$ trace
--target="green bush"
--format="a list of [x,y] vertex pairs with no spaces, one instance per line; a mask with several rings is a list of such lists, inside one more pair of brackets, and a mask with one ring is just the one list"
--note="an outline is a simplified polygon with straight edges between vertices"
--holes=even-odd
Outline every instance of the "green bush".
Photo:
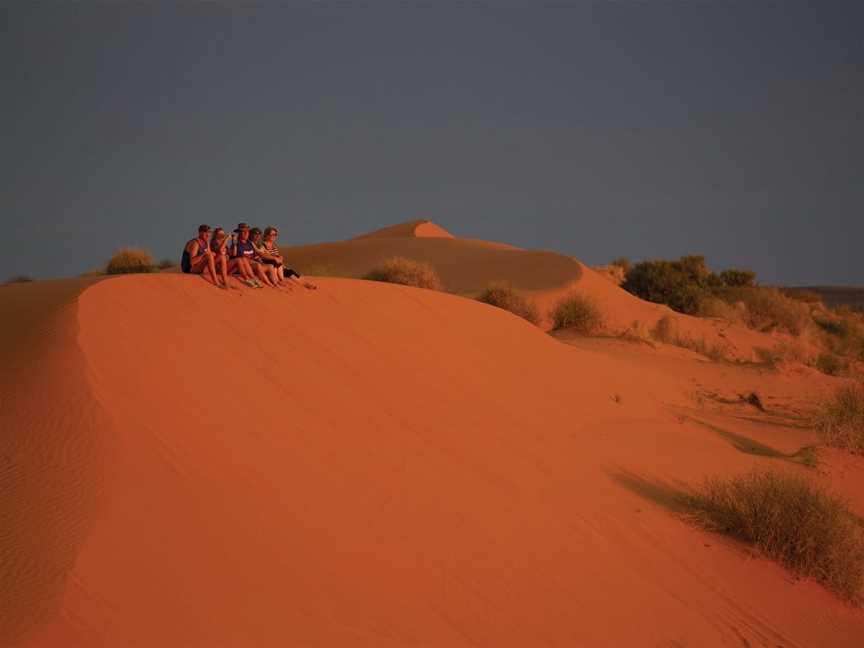
[[811,417],[811,423],[816,430],[820,432],[828,445],[844,449],[857,454],[864,454],[864,387],[857,385],[844,385],[836,390],[833,394],[821,402]]
[[632,266],[631,261],[626,257],[620,257],[613,260],[609,265],[620,267],[623,271],[625,275],[631,270]]
[[692,277],[699,275],[698,264],[689,263],[687,271],[674,262],[660,260],[658,261],[645,261],[635,264],[628,273],[621,287],[644,300],[668,305],[675,310],[683,313],[694,314],[699,310],[700,303],[707,293],[704,287],[693,281]]
[[603,326],[603,316],[593,297],[576,292],[572,292],[558,301],[551,311],[550,316],[555,330],[567,329],[583,334],[588,335],[598,332]]
[[150,273],[154,271],[154,265],[152,257],[149,251],[143,249],[127,247],[117,251],[107,264],[105,272],[109,274],[144,273]]
[[755,471],[737,478],[708,480],[700,492],[692,496],[690,503],[698,520],[711,530],[725,533],[756,546],[762,551],[800,574],[814,578],[848,599],[859,602],[864,594],[864,532],[844,502],[800,475],[765,471]]
[[720,273],[720,279],[723,285],[730,287],[751,287],[756,285],[756,273],[750,270],[738,269],[726,269]]
[[478,301],[509,311],[514,314],[525,319],[535,325],[539,323],[539,316],[536,305],[523,297],[510,286],[503,283],[497,283],[489,286],[477,297]]
[[434,290],[441,290],[441,283],[432,265],[427,263],[400,257],[394,257],[386,260],[366,274],[362,279],[412,286]]

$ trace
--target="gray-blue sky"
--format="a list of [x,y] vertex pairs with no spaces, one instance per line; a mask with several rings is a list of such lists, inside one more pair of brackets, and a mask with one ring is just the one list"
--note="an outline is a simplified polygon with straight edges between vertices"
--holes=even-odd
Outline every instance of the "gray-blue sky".
[[278,224],[285,242],[303,243],[342,239],[399,221],[428,217],[459,235],[565,252],[596,264],[624,254],[635,260],[704,252],[713,267],[752,266],[766,283],[864,283],[864,12],[860,2],[685,1],[420,3],[216,3],[190,4],[4,3],[0,11],[0,136],[0,218],[6,235],[0,277],[21,273],[42,277],[76,274],[103,263],[115,248],[129,243],[149,247],[157,257],[174,257],[199,222]]

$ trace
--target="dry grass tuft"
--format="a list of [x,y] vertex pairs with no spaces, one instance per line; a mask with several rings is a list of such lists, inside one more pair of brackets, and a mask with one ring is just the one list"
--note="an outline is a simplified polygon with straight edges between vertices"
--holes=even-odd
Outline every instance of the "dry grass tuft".
[[165,270],[173,267],[179,264],[173,260],[169,259],[163,259],[158,263],[157,268],[161,270]]
[[550,318],[553,322],[553,330],[567,329],[586,335],[597,333],[603,326],[604,318],[596,302],[592,297],[574,291],[559,300],[550,313]]
[[539,324],[539,314],[536,306],[533,301],[528,300],[522,296],[507,284],[501,283],[497,283],[489,286],[477,297],[478,301],[509,311],[514,314],[525,319],[535,325]]
[[394,257],[386,260],[366,274],[363,279],[418,287],[433,290],[441,290],[442,286],[434,268],[431,264],[400,257]]
[[651,335],[656,341],[688,349],[701,354],[715,361],[727,360],[730,356],[730,351],[728,347],[720,344],[711,344],[704,337],[697,339],[680,333],[672,319],[668,315],[662,317],[651,331]]
[[864,598],[864,531],[844,501],[799,475],[767,471],[755,471],[737,478],[708,480],[700,492],[690,497],[689,503],[697,520],[711,530],[727,534],[754,545],[766,554],[800,574],[814,578],[849,600],[861,603]]
[[150,252],[144,249],[134,248],[129,247],[127,248],[122,248],[115,253],[109,261],[105,270],[106,274],[146,273],[150,273],[154,271],[154,263]]
[[721,294],[721,298],[728,302],[741,302],[747,307],[744,315],[746,324],[751,328],[765,332],[777,330],[784,331],[794,335],[800,335],[807,327],[811,320],[808,304],[790,298],[777,289],[756,286],[725,289]]
[[844,385],[836,390],[832,395],[821,402],[811,417],[811,425],[820,432],[828,445],[844,449],[857,454],[864,454],[864,388],[860,385]]
[[796,340],[781,340],[775,344],[774,348],[754,348],[755,353],[760,362],[773,366],[785,361],[805,363],[808,359],[806,350],[800,342]]
[[841,358],[831,353],[821,353],[815,361],[814,365],[817,370],[827,375],[835,376],[841,373],[848,367],[848,363]]

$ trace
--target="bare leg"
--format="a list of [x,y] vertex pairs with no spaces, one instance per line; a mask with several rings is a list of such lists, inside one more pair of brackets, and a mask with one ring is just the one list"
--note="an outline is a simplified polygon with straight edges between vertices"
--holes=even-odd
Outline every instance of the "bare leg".
[[215,270],[212,266],[212,258],[211,263],[205,265],[201,274],[204,278],[215,286],[220,288],[215,272]]
[[207,281],[218,287],[219,285],[216,279],[215,272],[211,270],[212,258],[210,265],[204,260],[202,260],[192,268],[192,274],[199,274]]
[[[215,255],[211,254],[207,256],[207,266],[213,279],[214,285],[219,286],[218,277],[216,266],[216,260]],[[223,287],[227,287],[227,285]]]
[[251,262],[245,258],[240,258],[239,260],[240,264],[243,269],[243,274],[246,279],[255,279],[255,274],[251,266]]
[[260,263],[256,263],[255,266],[259,278],[262,282],[271,287],[276,287],[270,280],[269,276]]
[[247,278],[241,259],[234,258],[228,260],[228,274],[232,276],[236,273],[238,276],[234,277],[238,282],[243,283]]
[[289,282],[295,285],[299,285],[307,289],[312,290],[317,290],[318,286],[310,281],[303,279],[292,270],[289,270]]
[[224,287],[228,288],[228,268],[229,262],[226,254],[222,253],[219,256],[219,263]]

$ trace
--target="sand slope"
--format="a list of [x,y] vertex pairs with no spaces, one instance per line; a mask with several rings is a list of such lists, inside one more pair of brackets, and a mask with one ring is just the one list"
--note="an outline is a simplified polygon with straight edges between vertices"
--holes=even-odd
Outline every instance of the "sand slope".
[[285,248],[283,251],[288,262],[302,273],[314,275],[331,275],[359,278],[385,259],[398,256],[431,263],[448,291],[465,295],[476,295],[493,282],[504,281],[521,290],[532,291],[566,287],[580,276],[580,265],[575,259],[552,252],[523,250],[509,246],[464,239],[436,237],[374,237],[342,242]]
[[76,279],[0,287],[0,325],[4,341],[0,355],[0,540],[0,645],[14,644],[30,635],[60,613],[65,588],[80,548],[103,499],[112,444],[104,414],[89,389],[86,361],[77,344],[78,326],[75,302],[79,293],[96,280]]
[[[87,368],[87,388],[111,424],[114,441],[107,500],[92,524],[66,584],[62,608],[29,637],[28,646],[671,646],[858,646],[864,633],[864,617],[811,582],[794,582],[779,566],[748,556],[735,544],[692,529],[663,508],[665,488],[715,472],[736,472],[758,463],[799,470],[795,464],[744,452],[695,417],[688,364],[656,367],[631,355],[565,345],[506,312],[455,296],[371,282],[325,279],[319,292],[216,291],[195,278],[159,275],[117,278],[88,288],[78,300],[79,343]],[[805,430],[746,422],[743,432],[788,450],[813,440]],[[78,447],[70,455],[85,458],[95,453]]]
[[575,258],[555,252],[526,250],[494,242],[457,238],[430,221],[411,221],[395,225],[343,242],[291,247],[283,249],[288,261],[302,273],[359,278],[380,262],[390,257],[399,256],[430,263],[437,270],[446,291],[473,298],[494,282],[505,282],[537,304],[541,318],[540,327],[547,331],[553,326],[550,311],[558,301],[573,291],[588,295],[595,300],[603,312],[606,333],[620,334],[638,329],[645,333],[654,327],[661,318],[668,317],[681,336],[721,350],[728,358],[749,361],[758,360],[758,349],[771,349],[787,339],[781,334],[763,334],[738,325],[679,314],[663,305],[646,302],[625,291],[601,272],[584,265]]

